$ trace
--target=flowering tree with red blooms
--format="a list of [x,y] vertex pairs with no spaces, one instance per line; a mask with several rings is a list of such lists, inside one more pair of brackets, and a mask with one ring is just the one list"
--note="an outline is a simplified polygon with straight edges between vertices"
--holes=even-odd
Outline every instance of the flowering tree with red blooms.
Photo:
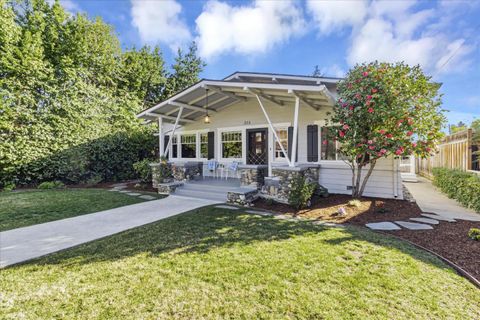
[[[339,98],[335,106],[331,121],[334,128],[333,133],[339,144],[339,151],[344,157],[352,169],[352,197],[361,197],[378,159],[394,156],[398,157],[412,155],[423,158],[427,157],[435,152],[436,145],[442,135],[441,129],[445,121],[439,93],[440,84],[432,82],[430,77],[426,76],[419,66],[411,67],[403,63],[394,64],[374,62],[355,66],[339,84],[338,88]],[[366,174],[361,178],[366,169]]]

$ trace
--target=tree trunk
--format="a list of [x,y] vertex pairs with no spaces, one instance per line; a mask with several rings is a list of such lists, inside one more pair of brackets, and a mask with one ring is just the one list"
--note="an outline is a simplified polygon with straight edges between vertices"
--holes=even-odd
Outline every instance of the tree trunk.
[[357,173],[355,185],[352,187],[354,188],[353,195],[354,198],[358,198],[360,196],[359,193],[359,186],[360,188],[362,170],[363,165],[359,164],[357,164],[357,170],[356,168]]
[[363,196],[363,193],[366,186],[366,184],[368,180],[371,175],[376,164],[376,160],[374,160],[370,163],[370,167],[362,183],[362,185],[358,194],[358,198],[359,197]]

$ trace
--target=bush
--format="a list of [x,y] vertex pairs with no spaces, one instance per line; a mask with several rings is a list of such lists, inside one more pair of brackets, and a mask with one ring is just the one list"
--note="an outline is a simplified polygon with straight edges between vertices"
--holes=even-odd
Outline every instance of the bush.
[[294,179],[293,179],[288,201],[291,206],[298,210],[310,206],[312,196],[316,188],[316,184],[307,181],[304,176],[300,176]]
[[355,200],[351,200],[348,202],[348,206],[353,207],[359,208],[361,205],[361,201],[357,199],[353,199]]
[[43,182],[36,188],[41,189],[58,189],[63,188],[66,186],[60,181],[45,181],[47,182]]
[[3,187],[3,191],[13,191],[15,188],[16,187],[14,183],[10,182],[9,183],[5,183],[5,185]]
[[448,197],[458,200],[461,204],[478,212],[480,212],[480,176],[476,175],[477,174],[457,170],[442,168],[434,168],[433,173],[434,179],[433,183],[442,191],[448,195]]
[[150,183],[152,179],[152,171],[150,165],[151,162],[152,164],[152,160],[149,159],[145,159],[134,163],[133,166],[134,170],[140,179],[142,183]]
[[472,239],[473,240],[480,241],[480,229],[478,228],[471,228],[468,233],[468,237]]

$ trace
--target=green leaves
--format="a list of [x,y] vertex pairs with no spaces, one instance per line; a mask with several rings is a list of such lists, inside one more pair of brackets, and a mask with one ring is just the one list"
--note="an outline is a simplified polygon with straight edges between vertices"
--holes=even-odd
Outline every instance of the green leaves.
[[187,53],[180,52],[170,73],[165,69],[162,55],[158,47],[122,50],[120,43],[112,27],[98,18],[90,20],[84,13],[72,16],[63,9],[58,1],[51,6],[44,0],[28,0],[12,1],[0,0],[0,126],[0,185],[9,182],[27,184],[45,180],[61,180],[65,182],[74,183],[100,176],[105,180],[127,179],[136,176],[131,164],[151,155],[157,144],[153,135],[154,129],[141,126],[134,114],[158,102],[172,90],[179,90],[196,82],[204,64],[196,55],[196,48],[193,44]]
[[459,170],[455,170],[443,168],[433,168],[434,184],[438,187],[451,198],[458,200],[463,205],[480,213],[480,176],[473,173],[470,173]]

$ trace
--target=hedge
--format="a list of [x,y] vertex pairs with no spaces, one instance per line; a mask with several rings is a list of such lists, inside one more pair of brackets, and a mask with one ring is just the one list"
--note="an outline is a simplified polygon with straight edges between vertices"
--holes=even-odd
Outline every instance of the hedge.
[[455,170],[443,168],[434,168],[433,173],[434,179],[433,183],[451,198],[455,199],[463,205],[480,213],[480,176],[473,173],[466,172],[459,170]]

